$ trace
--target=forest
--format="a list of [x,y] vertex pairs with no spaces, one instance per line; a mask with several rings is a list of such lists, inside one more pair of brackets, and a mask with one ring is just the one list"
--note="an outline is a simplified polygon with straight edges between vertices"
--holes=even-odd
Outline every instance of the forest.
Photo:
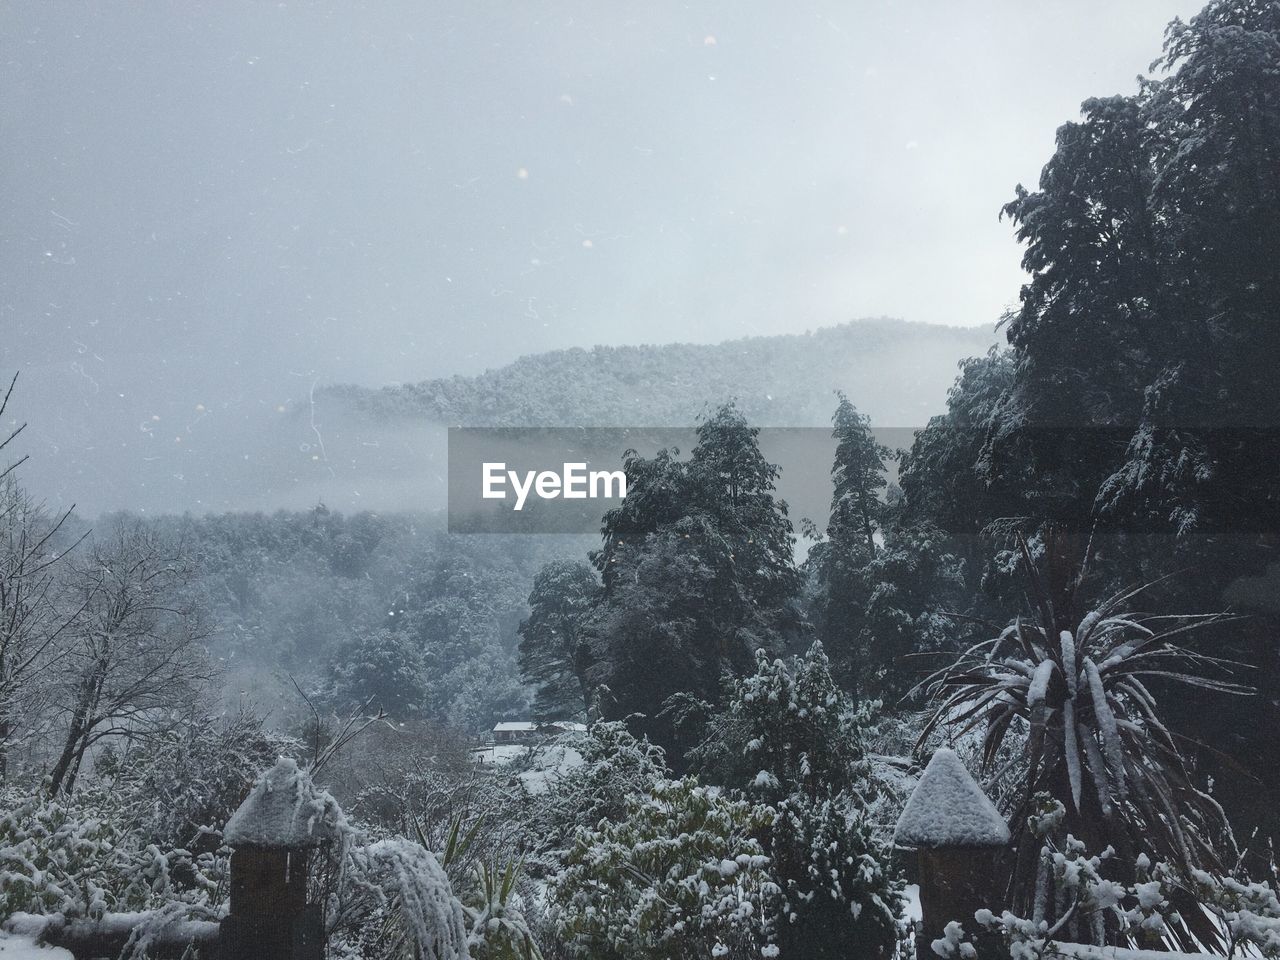
[[[1001,212],[1023,245],[1028,281],[1000,328],[1003,343],[962,362],[941,413],[902,451],[879,444],[856,377],[826,402],[835,447],[827,518],[794,517],[776,491],[781,468],[760,453],[761,403],[727,394],[705,411],[667,410],[697,428],[691,450],[626,455],[627,497],[601,518],[599,537],[450,536],[440,513],[111,514],[94,520],[46,508],[15,456],[0,468],[0,925],[14,934],[129,915],[136,928],[122,952],[144,957],[162,931],[227,917],[237,809],[278,781],[326,817],[333,880],[319,895],[328,957],[433,960],[661,960],[687,958],[1010,958],[1280,957],[1280,642],[1280,395],[1280,5],[1266,0],[1212,0],[1195,18],[1168,26],[1161,55],[1134,94],[1087,100],[1062,127],[1035,189],[1018,186]],[[917,944],[922,874],[904,844],[904,809],[927,773],[948,766],[990,800],[1008,834],[991,862],[989,902]],[[582,418],[543,377],[554,366],[620,368],[639,394],[669,394],[661,350],[558,354],[530,378],[529,410],[501,412],[504,422]],[[465,419],[532,362],[486,377],[391,389],[359,401],[446,420]],[[493,763],[474,753],[497,722],[582,723]],[[0,409],[6,425],[22,405],[19,375]],[[600,416],[624,418],[626,397],[603,398]]]

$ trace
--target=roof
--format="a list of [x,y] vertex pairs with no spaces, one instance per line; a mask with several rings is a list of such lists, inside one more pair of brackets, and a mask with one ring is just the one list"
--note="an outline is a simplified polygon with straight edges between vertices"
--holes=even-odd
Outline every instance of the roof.
[[309,776],[291,758],[281,757],[271,769],[262,774],[246,799],[230,818],[224,831],[224,841],[230,845],[293,849],[318,846],[336,837],[345,819],[335,799],[328,793],[315,787]]
[[585,732],[587,728],[585,724],[567,721],[551,721],[547,722],[525,721],[506,721],[495,724],[492,732],[537,732],[541,730],[558,730],[566,732]]
[[935,752],[905,807],[895,829],[895,845],[921,848],[1002,846],[1010,842],[1010,831],[1005,820],[953,751],[947,748],[940,748]]

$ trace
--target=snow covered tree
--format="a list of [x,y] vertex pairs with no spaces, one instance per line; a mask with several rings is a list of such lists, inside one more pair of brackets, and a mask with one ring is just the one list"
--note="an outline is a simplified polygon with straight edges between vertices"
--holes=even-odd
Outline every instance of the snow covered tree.
[[667,778],[668,772],[662,750],[645,740],[635,738],[621,721],[599,721],[592,724],[585,735],[566,738],[566,745],[577,753],[582,762],[570,766],[552,781],[547,791],[534,803],[526,834],[537,839],[538,866],[548,870],[568,844],[579,826],[591,827],[603,821],[617,822],[626,816],[629,801],[648,794],[655,784]]
[[58,536],[70,515],[49,516],[11,474],[0,478],[0,784],[9,778],[11,749],[35,726],[51,688],[52,666],[57,662],[69,640],[69,630],[82,611],[69,590],[68,557]]
[[204,644],[209,629],[205,612],[192,595],[193,569],[179,544],[137,521],[120,518],[105,536],[93,540],[90,554],[76,564],[76,592],[82,606],[70,629],[69,647],[59,663],[57,705],[66,725],[61,748],[50,774],[50,792],[70,791],[90,749],[105,740],[141,740],[172,729],[201,705],[213,673]]
[[953,647],[954,613],[970,608],[963,560],[952,552],[953,541],[934,526],[901,522],[896,516],[883,529],[883,544],[873,553],[858,542],[825,541],[814,546],[805,565],[812,579],[811,619],[833,662],[833,670],[845,688],[864,699],[878,699],[895,706],[930,671],[925,656]]
[[554,926],[568,956],[588,960],[667,960],[672,957],[758,958],[778,955],[772,941],[770,903],[777,890],[767,870],[768,861],[756,837],[773,819],[772,810],[687,779],[658,782],[647,796],[630,801],[626,817],[579,830],[547,894]]
[[816,800],[827,790],[861,792],[868,789],[869,769],[861,736],[868,711],[855,709],[833,681],[822,644],[814,642],[806,653],[789,664],[757,650],[755,673],[728,682],[724,707],[709,722],[707,736],[690,757],[711,781],[742,790],[763,801],[771,804],[797,792]]
[[866,957],[891,956],[899,939],[898,909],[902,886],[890,864],[890,851],[875,839],[867,815],[867,800],[873,789],[863,738],[868,708],[855,709],[833,681],[822,646],[816,643],[791,665],[758,653],[756,673],[731,683],[724,709],[710,721],[710,735],[693,754],[710,779],[744,791],[747,797],[768,803],[776,816],[759,838],[770,861],[768,870],[778,889],[774,907],[777,911],[776,942],[783,958],[839,958],[853,953]]
[[221,845],[221,831],[263,769],[270,767],[279,756],[296,752],[296,742],[267,730],[263,718],[248,709],[226,717],[200,717],[137,744],[123,744],[121,750],[109,745],[95,761],[95,779],[81,789],[99,795],[128,822],[144,841],[168,849],[178,847],[200,852],[211,852]]
[[535,716],[545,719],[565,719],[585,714],[590,706],[591,694],[589,671],[591,660],[590,645],[584,629],[584,622],[599,594],[600,586],[594,570],[585,563],[560,560],[547,564],[536,574],[529,598],[530,614],[520,625],[519,661],[522,678],[537,688],[534,701]]
[[383,628],[358,637],[338,650],[329,665],[329,675],[326,696],[340,712],[367,704],[374,710],[381,709],[396,720],[407,720],[424,712],[427,698],[427,686],[423,657],[414,639],[399,630]]
[[832,471],[834,490],[826,537],[813,546],[805,563],[812,587],[811,619],[833,662],[838,680],[860,697],[898,701],[919,679],[912,655],[936,650],[944,644],[944,621],[939,612],[958,597],[962,583],[961,565],[940,530],[926,520],[907,521],[903,504],[882,503],[879,494],[886,486],[886,462],[891,452],[873,439],[868,418],[861,416],[842,393],[833,419],[837,444]]
[[887,485],[886,462],[892,455],[889,449],[876,441],[871,431],[869,417],[859,413],[844,393],[840,391],[838,407],[833,417],[833,436],[837,443],[832,470],[833,489],[832,506],[827,535],[831,541],[844,541],[855,535],[860,538],[869,553],[874,554],[876,545],[874,537],[883,508],[879,494]]
[[749,672],[755,648],[779,650],[799,621],[794,602],[802,580],[793,562],[793,537],[786,506],[773,495],[778,469],[760,455],[757,432],[730,403],[699,423],[697,444],[687,462],[677,461],[674,451],[664,451],[648,461],[633,454],[627,458],[628,493],[621,505],[604,516],[603,547],[591,557],[603,575],[604,591],[590,619],[594,677],[606,717],[629,718],[636,729],[664,748],[677,771],[693,736],[682,728],[676,707],[718,701],[723,676]]

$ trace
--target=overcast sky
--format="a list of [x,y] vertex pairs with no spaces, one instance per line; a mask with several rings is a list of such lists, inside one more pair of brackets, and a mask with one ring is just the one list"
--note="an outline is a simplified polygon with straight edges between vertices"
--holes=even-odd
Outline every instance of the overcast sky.
[[8,2],[2,8],[0,259],[5,366],[82,363],[87,377],[111,378],[113,365],[134,369],[130,354],[224,367],[233,362],[372,383],[483,369],[530,351],[600,342],[710,341],[749,334],[794,331],[873,314],[952,324],[990,324],[1017,295],[1019,251],[996,214],[1018,181],[1033,182],[1051,149],[1054,129],[1088,96],[1127,91],[1157,53],[1164,23],[1196,6],[1167,0],[1016,2],[562,2],[182,3]]
[[70,488],[82,489],[103,445],[134,450],[153,423],[190,425],[216,413],[226,433],[252,434],[266,413],[300,400],[316,382],[386,383],[483,370],[527,353],[577,345],[720,339],[801,330],[877,314],[942,324],[991,325],[1018,296],[1019,250],[997,212],[1019,181],[1033,184],[1052,149],[1054,131],[1089,96],[1128,92],[1159,51],[1164,24],[1197,8],[1174,0],[1001,0],[991,3],[719,0],[686,4],[649,0],[268,3],[231,0],[130,3],[26,0],[0,6],[0,371],[21,368],[24,382],[10,415],[27,420],[53,471],[68,447],[88,451]]

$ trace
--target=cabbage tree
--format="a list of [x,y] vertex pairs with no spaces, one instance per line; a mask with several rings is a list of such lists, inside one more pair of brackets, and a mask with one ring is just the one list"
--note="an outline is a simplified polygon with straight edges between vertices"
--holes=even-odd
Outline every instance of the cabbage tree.
[[1036,890],[1043,830],[1033,832],[1028,824],[1047,793],[1064,811],[1054,832],[1071,835],[1096,850],[1114,847],[1117,864],[1133,864],[1140,853],[1192,869],[1222,870],[1223,856],[1235,849],[1222,809],[1190,771],[1176,736],[1161,719],[1156,688],[1176,684],[1196,692],[1241,693],[1247,689],[1225,679],[1229,663],[1188,649],[1182,642],[1188,633],[1227,619],[1222,614],[1177,616],[1140,614],[1132,606],[1149,584],[1117,593],[1080,615],[1077,594],[1084,570],[1063,561],[1061,542],[1048,538],[1049,575],[1040,576],[1024,539],[1019,544],[1029,583],[1030,618],[1020,617],[995,637],[973,645],[924,684],[938,704],[920,739],[945,726],[955,735],[980,730],[982,763],[989,773],[1004,745],[1016,746],[1013,795],[1006,800],[1016,843],[1011,895],[1016,908]]

